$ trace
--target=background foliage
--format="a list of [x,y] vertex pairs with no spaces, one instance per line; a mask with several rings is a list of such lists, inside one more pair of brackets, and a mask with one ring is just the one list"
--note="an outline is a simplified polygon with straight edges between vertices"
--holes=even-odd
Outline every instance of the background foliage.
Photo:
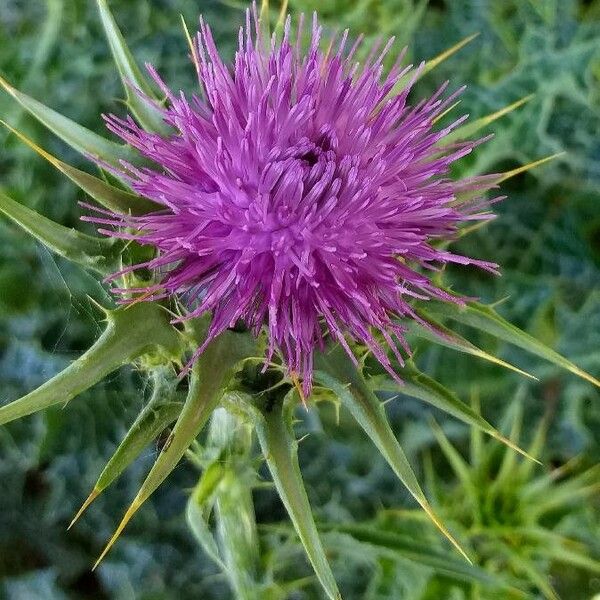
[[[534,172],[511,180],[502,190],[509,198],[498,206],[499,219],[460,243],[465,251],[502,264],[503,276],[497,279],[472,271],[465,275],[449,273],[455,288],[489,301],[504,299],[498,311],[594,374],[600,373],[600,49],[600,3],[569,0],[448,1],[374,0],[296,0],[289,3],[294,11],[318,9],[329,27],[347,27],[371,37],[396,35],[400,45],[409,44],[411,62],[430,57],[475,31],[480,37],[418,84],[424,94],[447,78],[455,85],[470,84],[460,107],[474,116],[482,116],[533,92],[533,100],[492,127],[496,136],[461,166],[464,172],[507,170],[563,149],[567,154]],[[155,455],[154,448],[67,533],[65,528],[144,400],[144,384],[134,372],[124,370],[63,409],[53,409],[0,430],[0,598],[230,598],[227,582],[194,541],[183,520],[185,501],[198,476],[192,465],[183,463],[128,528],[115,550],[94,574],[88,570]],[[99,331],[99,317],[87,296],[109,301],[95,279],[52,255],[4,221],[0,220],[0,402],[10,401],[43,382],[89,345]],[[20,88],[90,128],[102,130],[100,112],[118,110],[119,84],[93,4],[85,0],[6,0],[0,4],[0,73]],[[600,406],[597,392],[588,384],[483,338],[481,344],[538,375],[540,383],[525,383],[515,375],[442,349],[425,347],[417,353],[420,368],[466,398],[479,397],[484,415],[498,424],[513,397],[525,413],[521,442],[528,445],[544,413],[549,425],[542,456],[547,467],[557,467],[578,456],[580,473],[600,458]],[[361,523],[371,534],[392,529],[442,544],[428,526],[412,516],[407,494],[362,435],[342,413],[339,426],[332,411],[306,414],[296,433],[311,433],[299,446],[303,472],[319,522]],[[464,598],[461,588],[444,579],[431,580],[431,571],[373,543],[365,547],[339,531],[327,537],[344,598]],[[189,24],[196,22],[198,6],[183,0],[112,0],[111,7],[137,57],[155,63],[174,88],[189,86],[194,79],[178,17],[181,12]],[[0,131],[0,182],[14,198],[65,224],[80,227],[77,190],[15,139]],[[444,515],[460,524],[460,515],[453,514],[458,479],[448,468],[422,405],[400,396],[387,410],[415,465],[431,465],[446,492],[439,497]],[[264,555],[288,579],[311,574],[288,529],[272,526],[286,520],[283,508],[272,490],[261,488],[255,491],[258,521],[264,525]],[[597,497],[567,504],[552,524],[566,535],[578,537],[598,556],[600,533]],[[560,569],[549,559],[543,573],[566,598],[591,598],[600,585],[584,568]],[[243,18],[238,6],[206,1],[200,6],[226,53],[233,53],[234,33]],[[0,95],[0,116],[76,166],[82,161]],[[468,448],[468,428],[440,419],[445,432],[464,455]],[[318,590],[309,582],[293,598],[320,598]]]

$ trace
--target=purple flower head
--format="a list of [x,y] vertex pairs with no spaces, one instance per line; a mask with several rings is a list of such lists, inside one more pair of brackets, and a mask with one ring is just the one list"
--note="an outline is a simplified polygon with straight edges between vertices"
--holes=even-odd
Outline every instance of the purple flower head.
[[[444,138],[462,119],[445,128],[435,128],[435,121],[452,103],[459,91],[444,98],[445,84],[430,98],[412,105],[407,96],[421,69],[400,68],[400,59],[386,76],[381,63],[393,40],[379,53],[376,47],[362,66],[354,60],[360,40],[349,48],[346,32],[325,51],[321,50],[321,29],[315,16],[308,50],[291,41],[289,17],[281,41],[264,42],[255,16],[248,13],[233,66],[222,62],[209,29],[202,21],[192,52],[201,86],[200,95],[173,95],[150,65],[149,71],[168,98],[163,120],[174,129],[170,136],[144,132],[132,118],[106,117],[107,127],[157,166],[139,169],[125,162],[119,175],[126,178],[134,191],[156,202],[162,209],[139,217],[108,213],[88,219],[115,227],[101,232],[155,247],[155,259],[127,269],[148,268],[155,272],[157,283],[150,288],[116,289],[128,303],[132,292],[141,292],[147,300],[176,296],[188,307],[184,320],[211,311],[212,319],[206,342],[194,355],[198,356],[210,340],[241,319],[256,335],[265,326],[269,341],[268,361],[277,350],[289,371],[302,377],[305,393],[310,394],[314,351],[329,339],[340,342],[351,356],[348,339],[364,343],[387,370],[395,376],[386,351],[390,347],[402,363],[398,347],[408,350],[400,318],[418,319],[409,302],[413,298],[461,302],[434,285],[424,273],[449,263],[472,264],[494,272],[496,265],[456,255],[433,245],[452,236],[461,222],[490,217],[477,191],[488,187],[488,179],[450,180],[449,165],[472,150],[475,142],[444,143]],[[392,93],[397,82],[409,80],[400,93]],[[296,39],[302,38],[302,18]]]

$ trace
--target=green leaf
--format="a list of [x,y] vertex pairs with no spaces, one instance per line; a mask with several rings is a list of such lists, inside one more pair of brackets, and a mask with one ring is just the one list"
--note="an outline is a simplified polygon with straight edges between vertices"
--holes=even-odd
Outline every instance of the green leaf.
[[135,153],[127,146],[118,144],[100,136],[16,89],[0,76],[0,87],[4,88],[18,103],[40,122],[71,147],[85,156],[90,155],[101,159],[114,166],[119,166],[119,160],[123,159],[135,162],[137,157]]
[[[163,120],[162,113],[158,106],[158,100],[155,96],[148,80],[142,73],[136,63],[111,13],[105,0],[97,0],[97,5],[108,42],[126,94],[126,102],[132,113],[143,128],[147,131],[165,134],[170,130]],[[130,83],[136,87],[152,100],[156,102],[157,106],[153,106],[143,99],[132,89]]]
[[316,368],[314,376],[315,380],[338,395],[341,401],[379,450],[401,481],[432,521],[464,557],[470,562],[469,558],[431,508],[405,455],[388,422],[383,406],[371,390],[361,374],[341,347],[337,346],[325,354],[319,354],[315,359]]
[[175,385],[168,375],[169,368],[160,368],[154,371],[154,384],[152,396],[147,404],[139,414],[124,438],[102,471],[92,491],[69,525],[69,530],[88,507],[113,481],[119,477],[122,473],[162,431],[179,417],[183,404],[172,400],[175,389]]
[[345,524],[327,523],[319,526],[324,530],[351,536],[352,539],[373,549],[393,559],[405,559],[433,569],[437,573],[456,580],[500,585],[499,581],[479,567],[466,563],[461,559],[457,559],[437,547],[423,543],[414,537],[390,531],[383,531],[375,524]]
[[161,206],[145,198],[113,186],[103,180],[89,174],[61,161],[47,152],[26,136],[0,119],[0,122],[32,149],[70,179],[83,191],[103,206],[117,213],[139,215],[160,209]]
[[63,226],[41,215],[35,211],[19,203],[0,191],[0,211],[53,252],[102,275],[107,275],[118,270],[121,244],[118,240],[91,236],[81,233],[74,229]]
[[54,377],[29,394],[0,408],[0,425],[39,411],[57,404],[65,405],[73,398],[90,387],[121,366],[151,351],[162,350],[173,354],[180,345],[180,337],[176,329],[170,325],[167,313],[155,303],[146,302],[133,305],[129,308],[107,311],[107,326],[100,337],[89,350]]
[[428,311],[439,316],[449,318],[485,332],[495,337],[519,347],[573,373],[599,387],[600,381],[578,367],[573,363],[517,327],[508,322],[489,306],[474,302],[469,302],[463,307],[450,303],[431,301],[428,305]]
[[237,366],[242,360],[251,355],[254,348],[254,340],[247,334],[242,334],[227,330],[210,343],[195,363],[192,370],[190,387],[185,404],[172,432],[135,498],[126,512],[119,526],[94,565],[95,569],[116,541],[127,524],[142,505],[174,469],[192,442],[202,429],[221,398]]
[[291,431],[291,410],[280,401],[271,402],[267,401],[262,411],[253,413],[256,430],[261,447],[276,487],[317,576],[327,595],[332,600],[339,600],[341,596],[327,560],[314,520],[311,508],[302,479],[297,457],[297,448],[298,444]]

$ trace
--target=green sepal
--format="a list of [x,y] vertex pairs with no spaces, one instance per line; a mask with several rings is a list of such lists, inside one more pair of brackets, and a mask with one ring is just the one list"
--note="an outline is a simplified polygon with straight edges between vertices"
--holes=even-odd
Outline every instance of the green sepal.
[[57,404],[65,404],[118,368],[149,352],[160,351],[174,354],[180,348],[181,340],[179,333],[169,322],[169,315],[157,304],[146,302],[107,312],[107,325],[103,333],[91,348],[61,372],[29,394],[0,408],[0,425],[39,411]]
[[163,447],[160,454],[114,534],[101,554],[93,568],[98,565],[116,541],[127,524],[137,511],[174,469],[190,445],[203,428],[211,414],[220,401],[231,378],[242,361],[253,354],[255,350],[254,339],[249,335],[226,330],[210,343],[194,364],[191,372],[190,387],[184,406],[172,432]]
[[148,199],[118,188],[99,178],[78,169],[60,160],[46,151],[22,133],[0,119],[0,122],[26,144],[72,181],[83,191],[103,206],[116,213],[140,215],[161,209],[161,206]]
[[312,511],[302,478],[297,457],[298,443],[292,432],[292,408],[290,404],[269,398],[258,408],[252,410],[250,414],[264,455],[277,490],[316,574],[328,597],[332,600],[340,600],[341,596],[329,564],[313,518]]
[[105,276],[118,270],[120,265],[119,259],[123,245],[119,240],[108,238],[102,238],[88,235],[59,224],[14,200],[0,191],[0,211],[53,252],[88,269]]
[[440,317],[448,318],[485,332],[495,337],[519,347],[552,363],[588,381],[596,386],[600,387],[600,381],[578,367],[570,361],[541,342],[501,317],[493,308],[476,302],[469,302],[462,306],[449,302],[430,301],[428,305],[428,312]]
[[41,123],[75,150],[85,156],[90,155],[100,159],[113,166],[119,166],[119,160],[123,159],[133,162],[140,161],[130,147],[113,142],[101,136],[82,126],[16,89],[0,76],[0,85],[26,110]]
[[315,357],[315,367],[314,378],[316,382],[334,392],[379,450],[399,479],[437,527],[466,559],[470,560],[462,548],[435,514],[423,492],[404,452],[391,428],[382,404],[369,387],[364,378],[341,346],[336,346],[327,352],[319,354]]
[[97,0],[97,6],[114,61],[118,70],[125,92],[127,105],[139,123],[146,131],[165,134],[170,130],[164,121],[161,111],[158,106],[154,107],[142,98],[131,88],[131,84],[140,90],[150,99],[158,104],[158,100],[154,94],[148,80],[142,73],[135,61],[111,13],[105,0]]

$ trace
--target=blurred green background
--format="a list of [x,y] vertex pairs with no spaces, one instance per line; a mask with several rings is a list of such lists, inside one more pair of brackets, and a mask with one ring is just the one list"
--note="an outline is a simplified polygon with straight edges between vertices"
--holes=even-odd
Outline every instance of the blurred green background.
[[[460,108],[474,117],[485,115],[533,92],[533,100],[492,126],[495,137],[461,165],[461,174],[507,170],[562,150],[567,154],[537,170],[510,180],[502,189],[508,198],[497,206],[498,220],[458,244],[463,252],[500,263],[504,275],[496,279],[474,271],[448,274],[457,289],[488,302],[502,300],[498,311],[596,376],[600,371],[600,2],[579,0],[289,0],[292,12],[319,10],[326,27],[366,33],[368,39],[396,35],[399,46],[409,44],[411,62],[432,57],[473,32],[480,36],[421,82],[416,93],[426,94],[448,78],[454,86],[468,84]],[[145,383],[127,368],[71,403],[67,410],[55,409],[0,429],[0,597],[12,600],[80,598],[153,599],[231,598],[227,581],[192,539],[183,516],[187,493],[199,475],[190,464],[182,464],[136,517],[106,561],[93,573],[89,570],[156,454],[153,447],[98,501],[71,532],[65,528],[145,400]],[[55,256],[0,219],[0,403],[11,401],[40,384],[89,346],[100,330],[99,317],[88,297],[111,302],[94,278]],[[92,129],[102,131],[101,112],[122,110],[120,86],[92,0],[1,0],[0,5],[0,73],[15,86]],[[509,406],[524,412],[521,439],[527,445],[544,414],[549,425],[542,458],[549,469],[576,459],[580,473],[600,458],[600,402],[593,387],[515,350],[481,339],[486,348],[536,374],[541,382],[529,384],[513,374],[440,348],[424,348],[419,356],[420,368],[466,399],[477,395],[487,418],[500,424]],[[311,415],[297,429],[312,434],[300,445],[300,460],[318,521],[368,523],[373,531],[397,527],[415,536],[437,539],[417,518],[390,522],[390,515],[412,505],[382,460],[348,419]],[[179,20],[180,12],[191,25],[202,10],[226,56],[231,58],[244,4],[179,0],[112,0],[111,8],[138,60],[152,62],[174,89],[189,89],[195,82]],[[345,598],[467,598],[472,593],[432,575],[428,569],[392,553],[333,540],[333,565]],[[63,224],[86,229],[79,221],[81,192],[11,136],[0,130],[0,185],[14,198]],[[442,514],[461,522],[454,512],[459,482],[446,461],[421,405],[402,397],[389,405],[389,415],[417,470],[432,484],[431,469],[437,473]],[[599,494],[569,498],[544,526],[580,540],[591,557],[600,555],[599,499]],[[600,574],[581,567],[560,568],[548,556],[536,566],[565,599],[588,599],[600,593]],[[0,116],[66,161],[81,167],[85,162],[28,117],[0,92]],[[285,577],[311,574],[300,550],[291,537],[265,531],[264,554]],[[255,495],[259,523],[286,522],[283,508],[274,492],[260,489]],[[468,448],[468,428],[442,420],[445,432],[462,453]],[[321,598],[321,592],[310,582],[290,593],[289,598]],[[492,509],[492,522],[514,514],[512,504]],[[534,597],[543,597],[542,584],[528,588]]]

